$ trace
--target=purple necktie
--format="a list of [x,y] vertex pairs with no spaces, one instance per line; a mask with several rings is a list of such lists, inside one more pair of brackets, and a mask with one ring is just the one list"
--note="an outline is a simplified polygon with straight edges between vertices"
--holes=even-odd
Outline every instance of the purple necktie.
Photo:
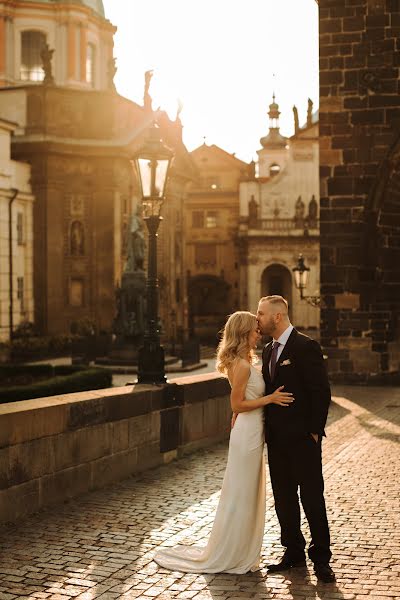
[[277,359],[277,355],[280,344],[280,343],[275,341],[273,344],[272,348],[270,364],[270,368],[271,382],[274,378],[275,370]]

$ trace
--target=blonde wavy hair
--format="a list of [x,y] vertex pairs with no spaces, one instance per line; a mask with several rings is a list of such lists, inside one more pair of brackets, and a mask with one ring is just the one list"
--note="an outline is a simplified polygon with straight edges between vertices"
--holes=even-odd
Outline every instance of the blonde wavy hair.
[[238,358],[243,358],[250,361],[253,365],[258,360],[252,348],[250,348],[248,339],[251,332],[257,325],[257,318],[253,313],[246,311],[238,311],[229,316],[224,328],[222,338],[217,349],[216,369],[226,375],[234,360]]

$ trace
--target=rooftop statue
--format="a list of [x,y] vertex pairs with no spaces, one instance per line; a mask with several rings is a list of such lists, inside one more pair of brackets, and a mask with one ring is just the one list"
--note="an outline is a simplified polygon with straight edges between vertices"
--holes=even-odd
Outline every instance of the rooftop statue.
[[107,86],[109,90],[114,91],[116,90],[114,80],[117,70],[116,62],[116,58],[111,58],[108,60],[107,79]]
[[313,103],[313,102],[309,97],[308,101],[307,118],[307,127],[310,127],[312,124]]
[[293,106],[294,122],[294,126],[295,134],[297,134],[299,130],[299,121],[298,110],[296,106]]
[[152,99],[149,93],[149,90],[151,79],[153,75],[153,70],[149,70],[145,72],[145,78],[144,93],[143,102],[144,108],[150,112],[151,110],[152,112]]
[[42,62],[42,66],[44,73],[44,77],[43,84],[54,84],[54,78],[52,74],[52,67],[51,62],[54,51],[54,49],[50,49],[49,45],[46,43],[42,49],[40,55]]

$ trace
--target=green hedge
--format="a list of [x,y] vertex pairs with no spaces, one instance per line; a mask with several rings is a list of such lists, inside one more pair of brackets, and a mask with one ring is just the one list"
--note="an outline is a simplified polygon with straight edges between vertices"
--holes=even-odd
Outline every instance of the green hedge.
[[50,379],[44,380],[25,386],[11,386],[6,388],[0,388],[0,403],[5,403],[50,396],[110,387],[112,386],[112,375],[111,371],[101,368],[91,368],[85,369],[75,366],[59,366],[54,368],[56,376]]
[[97,356],[106,356],[112,347],[112,335],[108,333],[103,332],[95,335],[84,335],[76,333],[66,335],[46,336],[40,336],[34,335],[30,336],[20,335],[7,342],[0,343],[0,361],[25,362],[39,360],[46,360],[53,357],[76,355],[84,356],[92,360]]
[[8,353],[9,360],[14,361],[18,361],[39,360],[43,358],[54,357],[62,355],[70,355],[74,345],[82,341],[82,337],[78,335],[57,335],[59,336],[41,337],[36,336],[28,337],[18,337],[10,341],[1,344],[3,351]]
[[12,377],[24,376],[29,375],[33,377],[44,377],[49,378],[54,376],[55,372],[54,367],[50,364],[29,365],[19,364],[11,364],[1,365],[0,363],[0,380],[5,379]]

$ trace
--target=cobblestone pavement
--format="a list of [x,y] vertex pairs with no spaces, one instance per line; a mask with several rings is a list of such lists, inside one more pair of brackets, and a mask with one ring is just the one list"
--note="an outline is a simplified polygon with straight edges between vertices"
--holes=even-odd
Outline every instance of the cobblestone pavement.
[[400,390],[385,388],[335,388],[336,397],[329,416],[328,436],[324,443],[324,466],[328,512],[330,518],[334,558],[332,564],[337,574],[337,582],[333,584],[318,584],[311,567],[267,576],[264,564],[281,556],[278,530],[269,483],[267,491],[267,513],[261,570],[255,573],[239,576],[223,574],[209,575],[184,574],[162,570],[152,560],[155,549],[162,545],[205,543],[211,526],[225,466],[227,445],[222,444],[104,490],[86,496],[30,518],[16,526],[0,530],[0,600],[47,598],[53,600],[76,598],[80,600],[147,599],[242,599],[249,598],[291,600],[400,598],[399,480],[400,470],[399,436],[400,428]]

